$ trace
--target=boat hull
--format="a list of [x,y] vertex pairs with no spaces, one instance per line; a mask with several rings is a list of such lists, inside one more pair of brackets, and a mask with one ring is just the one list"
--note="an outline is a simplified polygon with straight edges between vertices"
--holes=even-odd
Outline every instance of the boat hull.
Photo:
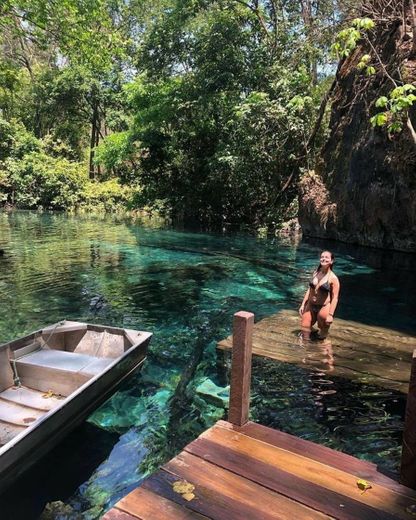
[[0,493],[51,449],[55,446],[72,430],[84,420],[99,406],[113,394],[116,390],[128,377],[141,368],[146,358],[148,344],[152,335],[148,333],[143,333],[145,336],[139,344],[134,346],[127,351],[100,374],[83,384],[80,388],[64,399],[59,407],[50,411],[26,431],[1,448],[0,453]]

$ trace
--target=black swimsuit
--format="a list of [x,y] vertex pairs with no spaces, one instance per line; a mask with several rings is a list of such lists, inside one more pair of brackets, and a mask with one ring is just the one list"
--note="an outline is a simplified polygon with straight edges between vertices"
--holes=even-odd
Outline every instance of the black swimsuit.
[[[318,284],[313,284],[313,280],[316,276],[317,275],[313,275],[309,283],[309,287],[315,290],[321,291],[328,294],[331,290],[331,285],[330,287],[329,279],[324,283],[317,288],[319,289],[315,289]],[[324,304],[319,304],[308,302],[308,305],[311,312],[312,313],[317,315],[321,309],[325,306],[331,302],[328,302]]]
[[[330,285],[329,280],[319,286],[317,290],[321,290],[327,293],[329,293],[331,289]],[[309,287],[315,290],[317,284],[315,284],[313,283],[313,279],[316,277],[314,275],[311,279],[311,280],[309,283]]]

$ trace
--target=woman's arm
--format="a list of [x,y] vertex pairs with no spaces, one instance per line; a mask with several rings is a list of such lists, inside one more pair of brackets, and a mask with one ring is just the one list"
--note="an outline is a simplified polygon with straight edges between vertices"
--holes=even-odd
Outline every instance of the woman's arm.
[[331,284],[331,288],[330,303],[328,315],[326,321],[326,323],[332,323],[334,314],[338,303],[339,296],[340,284],[338,279],[335,275]]
[[310,292],[310,288],[308,288],[305,294],[301,305],[299,309],[299,313],[301,317],[304,311],[304,308],[309,298]]

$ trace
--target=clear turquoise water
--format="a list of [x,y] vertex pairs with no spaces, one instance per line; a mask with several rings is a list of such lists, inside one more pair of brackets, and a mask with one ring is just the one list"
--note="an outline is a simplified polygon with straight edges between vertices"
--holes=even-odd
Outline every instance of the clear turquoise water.
[[[415,333],[414,311],[416,290],[415,257],[333,243],[296,243],[238,235],[216,235],[157,228],[143,222],[124,219],[18,212],[0,215],[0,247],[7,252],[0,260],[0,289],[2,297],[2,311],[0,315],[0,341],[5,341],[65,318],[153,331],[149,359],[142,372],[134,376],[84,424],[23,477],[0,501],[5,518],[36,519],[46,502],[61,500],[72,510],[70,518],[97,518],[148,474],[223,415],[227,393],[225,376],[216,364],[215,342],[229,335],[233,313],[242,309],[254,312],[257,319],[287,308],[297,308],[321,248],[329,248],[337,253],[336,270],[342,282],[341,302],[337,313],[339,317]],[[253,367],[253,418],[260,422],[379,463],[388,471],[396,471],[399,458],[404,402],[402,395],[368,385],[360,385],[334,378],[330,381],[311,372],[293,366],[265,360],[256,360]],[[175,401],[170,401],[183,372],[194,361],[197,367],[186,388]],[[210,388],[208,397],[201,392],[201,385]]]

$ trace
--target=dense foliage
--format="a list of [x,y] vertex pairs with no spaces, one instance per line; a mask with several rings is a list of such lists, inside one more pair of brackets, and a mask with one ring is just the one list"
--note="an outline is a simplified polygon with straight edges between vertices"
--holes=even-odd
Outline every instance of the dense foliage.
[[107,209],[120,205],[132,207],[154,207],[175,218],[216,228],[229,224],[272,227],[295,214],[296,181],[303,169],[312,168],[321,135],[314,126],[321,121],[320,102],[334,71],[328,51],[343,11],[333,1],[289,0],[159,0],[150,4],[142,0],[63,0],[58,4],[45,0],[9,0],[0,6],[0,197],[2,202],[22,207],[64,209],[96,204]]

